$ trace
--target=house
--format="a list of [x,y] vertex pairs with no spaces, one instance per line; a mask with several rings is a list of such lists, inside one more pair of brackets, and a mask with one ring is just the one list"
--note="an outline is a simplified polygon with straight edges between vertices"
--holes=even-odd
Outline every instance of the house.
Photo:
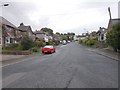
[[40,30],[37,30],[33,33],[35,33],[35,37],[41,39],[45,40],[45,42],[48,42],[49,38],[48,33],[44,32]]
[[74,37],[75,42],[76,41],[78,41],[80,37],[79,38],[79,34],[78,37],[76,34]]
[[98,36],[96,31],[92,31],[89,35],[90,38],[97,38]]
[[15,40],[16,36],[16,30],[17,32],[18,28],[10,22],[4,18],[0,16],[0,33],[1,31],[2,35],[0,35],[0,43],[1,45],[5,45],[5,46],[9,44],[14,43],[16,42],[16,38]]
[[53,38],[52,36],[53,40],[58,41],[62,40],[61,39],[60,35],[54,34],[53,33]]
[[2,24],[0,22],[0,46],[2,46]]
[[111,30],[112,26],[117,23],[120,22],[120,18],[116,19],[110,19],[108,25],[107,29],[103,27],[100,27],[97,33],[98,35],[98,41],[106,41],[106,36],[107,32]]
[[19,27],[18,26],[19,30],[17,33],[18,37],[22,37],[27,36],[33,40],[35,40],[35,36],[34,32],[33,32],[31,27],[29,26],[25,26],[22,22]]
[[98,41],[103,42],[106,40],[106,35],[108,30],[106,28],[102,27],[100,27],[97,33],[98,37]]
[[108,25],[107,29],[108,29],[109,32],[110,30],[114,24],[115,24],[119,22],[120,22],[120,18],[116,18],[118,19],[110,19]]

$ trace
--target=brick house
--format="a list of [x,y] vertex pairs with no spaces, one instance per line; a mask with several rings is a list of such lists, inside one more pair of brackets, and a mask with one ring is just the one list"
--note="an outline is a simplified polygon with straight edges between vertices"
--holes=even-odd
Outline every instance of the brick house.
[[18,28],[19,28],[19,31],[17,31],[18,38],[21,37],[27,36],[33,40],[35,40],[35,33],[33,32],[31,27],[29,26],[25,26],[22,22]]
[[36,38],[42,39],[46,42],[48,42],[49,38],[49,37],[48,33],[44,32],[40,30],[37,30],[33,33],[35,33]]
[[16,41],[15,37],[16,39],[16,30],[17,32],[18,28],[10,22],[4,18],[0,16],[0,33],[1,31],[0,40],[1,41],[0,44],[4,46],[5,44],[5,46],[11,44],[11,43],[15,43]]

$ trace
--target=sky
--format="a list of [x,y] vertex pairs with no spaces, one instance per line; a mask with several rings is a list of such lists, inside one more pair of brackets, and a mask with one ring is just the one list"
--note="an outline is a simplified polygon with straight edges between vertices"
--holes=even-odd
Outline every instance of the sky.
[[118,18],[118,1],[120,0],[2,0],[2,2],[0,2],[0,5],[4,4],[5,3],[9,3],[9,6],[5,7],[0,7],[1,13],[0,11],[0,16],[2,16],[12,23],[16,26],[18,27],[22,21],[24,24],[25,25],[29,25],[31,26],[33,31],[38,30],[45,27],[50,28],[54,31],[54,33],[58,32],[62,33],[73,32],[77,34],[77,35],[80,34],[87,32],[96,31],[100,28],[98,27],[103,27],[107,28],[108,22],[109,22],[109,18],[108,7],[110,7],[112,16],[112,18]]

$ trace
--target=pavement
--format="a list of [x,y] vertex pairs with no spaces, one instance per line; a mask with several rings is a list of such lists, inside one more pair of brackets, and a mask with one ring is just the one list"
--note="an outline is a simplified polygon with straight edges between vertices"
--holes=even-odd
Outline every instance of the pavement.
[[29,56],[27,55],[4,55],[0,54],[0,59],[1,57],[0,61],[4,61],[9,60],[17,59]]
[[100,49],[98,48],[89,48],[89,50],[96,53],[104,56],[110,58],[114,60],[120,61],[120,56],[119,58],[120,54],[120,53],[115,52],[107,48]]
[[64,89],[71,88],[118,88],[118,61],[108,57],[98,54],[95,52],[91,51],[87,48],[76,43],[73,42],[66,45],[62,45],[61,47],[56,50],[56,53],[43,55],[41,56],[37,54],[37,55],[33,57],[29,57],[21,60],[23,61],[21,62],[12,64],[2,67],[2,82],[3,88],[66,88]]

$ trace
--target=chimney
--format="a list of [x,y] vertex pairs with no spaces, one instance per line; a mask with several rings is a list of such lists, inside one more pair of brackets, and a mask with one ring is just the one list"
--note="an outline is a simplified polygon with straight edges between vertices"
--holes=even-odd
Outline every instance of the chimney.
[[24,26],[24,24],[22,23],[20,23],[20,26]]

